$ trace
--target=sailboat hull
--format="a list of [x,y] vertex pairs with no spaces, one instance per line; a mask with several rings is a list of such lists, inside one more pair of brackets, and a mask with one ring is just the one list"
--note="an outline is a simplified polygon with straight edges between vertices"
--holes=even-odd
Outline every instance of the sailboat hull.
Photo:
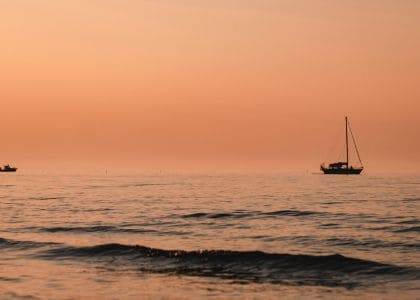
[[17,170],[17,168],[3,169],[0,168],[0,172],[16,172]]
[[325,173],[323,174],[342,175],[356,175],[360,174],[363,170],[363,168],[348,168],[336,169],[321,167],[321,170]]

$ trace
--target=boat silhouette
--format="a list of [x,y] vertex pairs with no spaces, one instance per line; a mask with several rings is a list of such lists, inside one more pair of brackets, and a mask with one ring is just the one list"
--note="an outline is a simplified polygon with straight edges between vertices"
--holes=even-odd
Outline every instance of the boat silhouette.
[[[345,118],[345,133],[346,155],[346,161],[343,161],[331,163],[326,167],[324,162],[320,165],[320,169],[326,174],[360,174],[364,168],[360,156],[356,143],[355,139],[348,121],[347,115]],[[349,129],[358,158],[360,163],[360,167],[354,167],[349,164],[349,146],[348,135]]]
[[0,167],[0,172],[16,172],[17,170],[17,168],[15,167],[13,167],[8,164],[7,164],[2,167]]

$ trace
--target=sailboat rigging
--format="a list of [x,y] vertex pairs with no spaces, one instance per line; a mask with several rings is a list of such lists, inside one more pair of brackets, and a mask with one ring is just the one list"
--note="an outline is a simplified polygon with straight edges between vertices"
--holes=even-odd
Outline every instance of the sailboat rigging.
[[[356,142],[346,115],[345,120],[345,134],[346,156],[346,162],[340,162],[330,163],[327,168],[323,162],[319,168],[326,174],[360,174],[364,169]],[[349,130],[358,158],[359,162],[361,166],[359,167],[354,167],[349,165],[349,139],[348,134]]]

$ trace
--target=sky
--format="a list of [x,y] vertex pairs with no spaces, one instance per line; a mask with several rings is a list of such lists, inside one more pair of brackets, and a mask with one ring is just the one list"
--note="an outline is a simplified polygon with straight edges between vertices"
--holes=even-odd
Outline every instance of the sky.
[[0,162],[13,164],[22,169],[87,168],[130,170],[247,170],[262,171],[303,170],[316,171],[322,161],[335,161],[344,150],[344,115],[349,116],[366,169],[372,171],[420,171],[420,1],[411,0],[90,0],[0,0]]

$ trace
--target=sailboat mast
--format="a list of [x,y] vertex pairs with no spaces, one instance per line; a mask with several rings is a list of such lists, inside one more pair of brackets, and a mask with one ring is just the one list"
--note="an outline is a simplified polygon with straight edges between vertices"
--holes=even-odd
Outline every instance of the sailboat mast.
[[345,131],[346,141],[346,163],[347,163],[346,167],[349,168],[349,160],[348,143],[348,126],[347,115],[345,118],[345,129],[346,133]]

